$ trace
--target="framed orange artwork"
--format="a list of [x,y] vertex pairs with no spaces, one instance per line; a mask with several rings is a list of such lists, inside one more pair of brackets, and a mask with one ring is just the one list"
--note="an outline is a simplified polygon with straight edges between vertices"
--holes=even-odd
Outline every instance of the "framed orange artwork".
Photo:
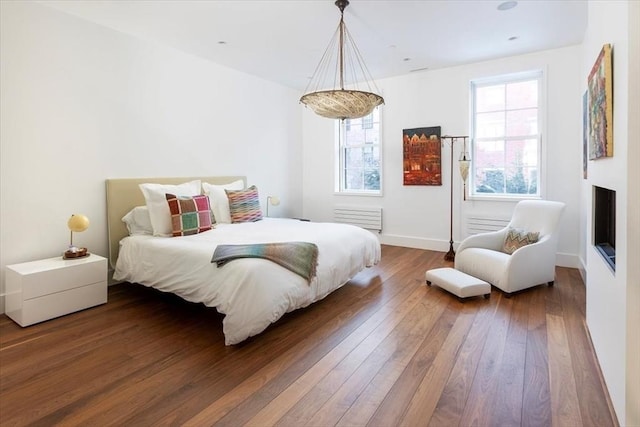
[[441,148],[441,126],[429,127],[407,129],[403,129],[403,185],[442,185]]

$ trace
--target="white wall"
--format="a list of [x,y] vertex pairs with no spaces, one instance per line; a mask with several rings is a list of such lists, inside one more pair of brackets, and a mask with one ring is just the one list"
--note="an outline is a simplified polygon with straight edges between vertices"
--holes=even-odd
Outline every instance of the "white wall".
[[[591,336],[620,425],[640,425],[638,386],[640,382],[637,311],[640,304],[638,299],[640,251],[637,243],[639,235],[638,183],[640,179],[637,163],[639,157],[638,138],[640,134],[638,116],[640,97],[638,91],[640,43],[637,28],[640,24],[640,9],[635,1],[617,1],[613,2],[589,2],[589,23],[585,38],[581,77],[582,91],[586,90],[587,77],[604,43],[612,43],[613,69],[613,128],[614,150],[613,157],[588,162],[588,179],[582,182],[584,198],[581,203],[586,214],[585,238],[587,302],[586,317]],[[616,268],[613,272],[593,246],[592,227],[592,189],[594,185],[616,190]],[[634,313],[627,312],[629,306]]]
[[[580,73],[581,48],[577,46],[452,68],[415,73],[405,76],[377,81],[386,102],[381,111],[383,146],[383,197],[346,196],[334,194],[334,136],[333,121],[317,117],[310,110],[303,114],[303,137],[304,143],[303,166],[303,208],[305,216],[315,220],[331,220],[333,206],[341,204],[357,204],[383,206],[383,243],[446,251],[449,245],[450,177],[450,146],[444,144],[442,153],[443,171],[443,186],[403,186],[402,130],[406,128],[433,126],[442,126],[442,135],[467,135],[469,131],[469,84],[472,79],[528,70],[543,69],[546,77],[546,95],[548,102],[546,130],[543,134],[545,149],[543,153],[547,186],[545,199],[564,201],[567,205],[561,224],[558,264],[573,267],[579,267],[579,199],[581,164],[581,84],[577,77]],[[458,243],[465,235],[462,219],[470,213],[480,213],[510,218],[514,202],[462,201],[462,184],[454,161],[454,240]],[[454,160],[458,157],[460,146],[455,146]]]
[[[1,117],[0,265],[4,265],[60,255],[68,243],[67,218],[74,213],[84,213],[92,220],[89,230],[75,236],[75,241],[100,255],[107,255],[105,179],[120,177],[219,175],[248,175],[248,183],[258,185],[264,204],[267,194],[279,195],[283,204],[271,209],[274,215],[301,215],[301,114],[295,91],[169,48],[146,42],[34,3],[2,1],[1,6],[0,63]],[[0,297],[4,295],[4,271],[2,267],[0,286]]]

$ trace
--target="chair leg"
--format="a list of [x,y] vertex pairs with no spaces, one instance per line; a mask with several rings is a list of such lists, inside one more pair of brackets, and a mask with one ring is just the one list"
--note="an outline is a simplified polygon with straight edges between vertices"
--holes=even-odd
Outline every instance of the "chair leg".
[[554,286],[554,281],[550,281],[549,283],[548,281],[548,286],[550,287]]

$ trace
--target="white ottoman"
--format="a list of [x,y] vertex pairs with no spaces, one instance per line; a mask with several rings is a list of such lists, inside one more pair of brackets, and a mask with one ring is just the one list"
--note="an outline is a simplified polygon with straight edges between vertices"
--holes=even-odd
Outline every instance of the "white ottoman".
[[453,268],[438,268],[426,271],[426,282],[429,287],[432,283],[461,298],[465,298],[475,296],[484,295],[485,298],[489,298],[491,291],[491,285],[483,280],[474,277]]

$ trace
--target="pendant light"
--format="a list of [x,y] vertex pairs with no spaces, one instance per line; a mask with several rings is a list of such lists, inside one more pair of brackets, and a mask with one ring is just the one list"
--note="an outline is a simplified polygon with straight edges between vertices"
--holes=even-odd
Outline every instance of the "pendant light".
[[[335,5],[340,9],[341,17],[338,27],[319,63],[305,91],[305,95],[300,98],[300,102],[311,108],[317,114],[323,117],[334,119],[352,119],[366,116],[372,112],[375,107],[384,104],[384,98],[372,91],[372,86],[377,89],[360,53],[344,22],[344,10],[349,4],[349,0],[336,0]],[[359,84],[368,86],[366,91],[358,88]],[[335,74],[330,76],[330,70],[335,70]],[[351,79],[350,83],[346,81],[347,77]],[[325,89],[330,85],[334,86],[330,89]]]

